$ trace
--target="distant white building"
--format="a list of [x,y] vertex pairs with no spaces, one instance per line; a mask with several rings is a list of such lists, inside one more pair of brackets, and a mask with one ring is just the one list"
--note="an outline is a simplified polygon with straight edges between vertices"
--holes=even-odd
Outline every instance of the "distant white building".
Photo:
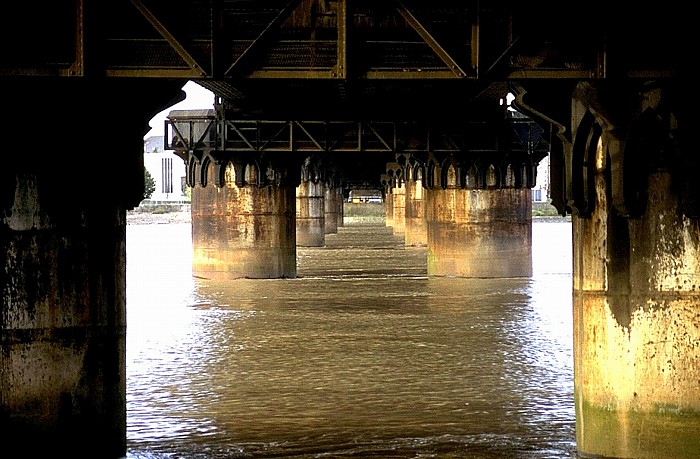
[[163,131],[164,121],[171,110],[179,109],[184,110],[208,108],[213,108],[215,98],[212,92],[192,81],[188,81],[182,88],[187,94],[185,100],[164,109],[153,117],[150,122],[151,129],[144,138],[144,166],[155,182],[155,189],[150,198],[141,202],[140,207],[145,207],[162,204],[168,205],[189,204],[190,199],[186,183],[186,167],[184,161],[174,154],[172,150],[164,150],[164,135]]
[[548,154],[546,157],[541,160],[537,167],[536,178],[536,183],[532,190],[532,200],[535,202],[550,202],[550,197],[549,187],[550,179],[549,175],[550,173],[549,166],[550,158]]
[[172,150],[164,150],[164,140],[163,136],[152,136],[144,139],[144,164],[146,169],[155,181],[155,190],[150,198],[150,202],[155,204],[160,203],[189,202],[189,198],[186,193],[187,189],[186,182],[186,169],[184,161],[179,157],[174,154]]

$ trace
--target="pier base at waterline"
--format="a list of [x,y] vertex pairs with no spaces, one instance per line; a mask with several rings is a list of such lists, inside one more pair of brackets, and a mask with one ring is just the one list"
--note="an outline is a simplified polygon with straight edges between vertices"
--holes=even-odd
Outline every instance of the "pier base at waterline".
[[680,211],[669,173],[658,173],[649,176],[648,208],[641,218],[628,219],[613,215],[600,202],[590,219],[573,216],[574,264],[574,326],[576,427],[578,449],[582,457],[631,458],[700,458],[700,282],[700,226],[697,219],[687,219]]
[[[144,198],[143,129],[152,115],[153,106],[171,104],[181,85],[132,82],[49,81],[42,85],[13,83],[3,89],[19,103],[0,114],[0,122],[19,142],[7,154],[0,169],[0,344],[0,421],[3,453],[8,457],[122,458],[126,453],[126,210],[137,205]],[[106,143],[103,131],[78,128],[93,125],[95,119],[120,119],[113,141]],[[49,122],[38,123],[37,118],[47,106],[58,110]],[[32,145],[38,135],[52,146]],[[99,145],[100,160],[96,160],[95,145]]]
[[338,230],[339,213],[341,212],[339,199],[338,188],[330,184],[326,184],[324,192],[325,222],[325,234],[336,234]]
[[24,176],[17,179],[16,201],[0,232],[0,249],[4,257],[0,288],[3,292],[0,377],[0,423],[3,433],[3,450],[21,452],[21,457],[36,457],[35,453],[76,457],[121,457],[125,452],[126,425],[125,342],[125,211],[101,203],[97,209],[63,202],[51,210],[37,203],[47,198],[41,190],[41,178]]
[[[235,182],[233,168],[229,164],[223,186],[202,186],[198,183],[192,190],[192,208],[193,272],[196,276],[213,279],[258,278],[296,278],[296,212],[295,208],[296,188],[295,184],[283,185],[268,184],[262,186],[253,181],[240,185]],[[245,176],[256,177],[255,171]]]
[[392,198],[392,227],[394,235],[405,237],[406,221],[406,187],[403,181],[398,180],[391,192]]
[[300,184],[296,189],[296,245],[302,247],[323,247],[325,243],[325,187],[323,183],[319,181],[302,180]]
[[406,203],[405,214],[405,233],[404,237],[406,246],[423,247],[427,245],[427,224],[425,216],[426,202],[426,189],[424,189],[421,178],[413,180],[413,175],[409,175],[405,183],[406,195],[405,199]]
[[428,234],[428,275],[481,278],[529,277],[532,273],[532,236],[531,191],[525,188],[483,189],[440,188],[428,191],[426,215]]

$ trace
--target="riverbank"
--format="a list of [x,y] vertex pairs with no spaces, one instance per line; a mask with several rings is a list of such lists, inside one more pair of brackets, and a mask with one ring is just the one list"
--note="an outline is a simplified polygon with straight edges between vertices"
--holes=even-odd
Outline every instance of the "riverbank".
[[162,224],[185,223],[191,223],[191,213],[189,209],[185,211],[157,212],[137,211],[127,211],[127,224],[139,225],[148,224]]
[[[160,224],[191,223],[191,214],[189,208],[185,210],[163,211],[162,210],[150,211],[142,209],[127,211],[127,224]],[[344,210],[344,224],[349,225],[372,225],[385,223],[385,216],[383,204],[358,204],[346,203]],[[572,217],[568,216],[563,217],[556,214],[537,215],[533,212],[532,222],[555,222],[570,221]]]

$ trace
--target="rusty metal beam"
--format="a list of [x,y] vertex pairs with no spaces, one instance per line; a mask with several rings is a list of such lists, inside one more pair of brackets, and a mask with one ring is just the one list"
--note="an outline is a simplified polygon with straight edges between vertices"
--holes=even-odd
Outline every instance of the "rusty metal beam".
[[[75,22],[74,39],[75,44],[74,53],[74,60],[71,62],[42,63],[45,65],[40,65],[28,67],[4,67],[0,66],[0,76],[49,76],[72,77],[81,77],[85,76],[85,33],[86,25],[85,0],[76,0]],[[17,19],[8,15],[8,20],[15,20]]]
[[470,47],[471,51],[470,58],[470,62],[471,68],[473,72],[473,77],[479,78],[479,70],[480,46],[481,24],[481,15],[477,7],[477,12],[475,21],[472,25],[471,30],[471,36]]
[[181,69],[149,68],[131,68],[107,69],[106,73],[108,77],[150,78],[173,78],[191,80],[189,79],[195,80],[202,77],[201,73],[197,70]]
[[314,137],[306,128],[302,122],[296,121],[295,120],[294,125],[297,126],[303,132],[304,132],[317,148],[318,151],[323,151],[324,149],[318,140],[314,138]]
[[398,80],[406,80],[415,79],[419,80],[434,79],[452,79],[461,78],[454,73],[454,71],[448,70],[435,70],[413,69],[399,69],[395,70],[368,70],[365,74],[365,79]]
[[[367,123],[367,126],[374,135],[375,135],[382,145],[384,145],[387,151],[390,151],[396,148],[391,146],[390,145],[373,126],[372,123]],[[394,129],[393,132],[396,133],[396,129]],[[396,139],[396,135],[394,135],[394,140]],[[396,145],[396,142],[394,142],[394,146]]]
[[429,32],[403,4],[400,0],[395,0],[398,6],[397,10],[407,22],[421,37],[425,42],[445,64],[456,77],[462,78],[468,75],[466,73],[458,64],[442,47]]
[[304,69],[306,70],[276,69],[272,69],[268,70],[256,70],[247,74],[248,77],[253,78],[276,79],[295,79],[299,78],[304,79],[329,79],[329,72],[321,70],[312,70]]
[[332,75],[333,77],[342,79],[346,78],[347,72],[347,53],[348,27],[347,0],[338,0],[337,5],[337,61],[336,68],[333,69]]
[[526,69],[513,70],[505,77],[509,80],[534,79],[552,78],[561,79],[582,79],[586,80],[599,78],[595,69],[581,70],[551,69],[541,69],[530,68]]
[[68,70],[68,74],[71,76],[84,76],[85,70],[85,38],[84,34],[85,28],[84,26],[85,22],[85,8],[84,4],[85,0],[77,0],[77,13],[76,22],[75,41],[76,45],[75,50],[75,60]]
[[207,75],[207,73],[187,51],[180,43],[142,2],[141,0],[130,0],[132,4],[154,28],[170,45],[176,52],[189,66],[199,77],[203,77]]
[[[324,14],[334,14],[337,30],[333,30],[332,20],[325,21],[319,39],[323,46],[323,60],[312,57],[312,64],[305,66],[307,55],[291,56],[284,54],[286,42],[273,50],[292,63],[273,62],[266,68],[244,65],[268,49],[266,45],[286,19],[305,20],[309,12],[299,10],[313,4],[309,1],[285,0],[273,9],[264,2],[245,2],[246,6],[234,7],[224,30],[222,19],[227,13],[225,0],[209,0],[192,9],[199,17],[190,18],[179,9],[184,5],[177,2],[157,2],[164,10],[153,9],[148,0],[110,1],[75,0],[50,9],[44,18],[48,25],[59,10],[63,25],[35,30],[31,2],[14,2],[20,13],[7,15],[13,25],[3,37],[7,52],[0,68],[0,76],[90,77],[94,76],[175,78],[206,81],[224,87],[239,77],[251,79],[338,80],[366,80],[386,80],[387,92],[392,90],[392,80],[424,80],[477,79],[485,82],[547,79],[576,80],[606,79],[610,77],[635,79],[672,78],[689,75],[690,65],[680,59],[684,54],[675,37],[686,37],[679,27],[658,21],[653,13],[643,17],[669,36],[661,39],[645,36],[643,27],[632,25],[629,36],[616,31],[610,44],[615,53],[608,55],[605,46],[581,18],[571,21],[580,27],[570,31],[579,34],[573,42],[569,39],[567,26],[559,22],[539,18],[537,12],[489,5],[484,2],[436,2],[433,14],[451,28],[449,36],[460,36],[459,55],[443,42],[438,33],[407,0],[393,0],[390,16],[418,38],[407,41],[402,34],[397,41],[406,45],[418,45],[420,49],[406,47],[405,59],[379,64],[351,51],[355,38],[362,40],[362,29],[354,36],[355,3],[347,0],[334,0]],[[307,44],[298,37],[308,25],[290,22],[292,42],[301,51]],[[267,92],[261,84],[244,82],[239,87],[248,89],[251,100]],[[201,27],[190,37],[187,31],[175,38],[172,32],[189,20]],[[260,18],[253,36],[247,36],[247,14]],[[431,62],[423,68],[408,68],[413,57],[426,58]],[[149,39],[141,36],[143,21],[159,34]],[[105,22],[115,18],[138,21],[107,28]],[[36,52],[50,47],[53,36],[59,43],[51,53]],[[456,9],[463,18],[452,22],[448,15]],[[232,41],[236,50],[244,49],[232,64]],[[682,9],[670,16],[679,20],[687,14]],[[313,96],[314,80],[304,87]],[[35,41],[27,44],[31,32],[37,32]],[[373,12],[372,2],[366,2],[362,7]],[[547,61],[537,62],[537,57],[552,57]],[[62,3],[46,0],[45,5],[58,5]],[[239,24],[246,34],[236,35]],[[134,56],[127,55],[129,49],[138,49]],[[555,28],[555,33],[546,29],[549,24]],[[390,33],[395,24],[381,32]],[[514,30],[522,35],[513,40]],[[210,24],[210,36],[203,25]],[[442,12],[439,4],[448,6]]]
[[[428,151],[446,153],[488,153],[499,149],[480,148],[476,144],[468,148],[462,142],[455,140],[455,136],[462,138],[467,132],[451,132],[440,126],[432,126],[423,122],[418,130],[412,125],[391,121],[288,121],[250,120],[214,120],[209,117],[178,116],[173,120],[166,120],[165,148],[182,152],[200,150],[204,151],[213,150],[232,153],[293,152],[421,152]],[[521,150],[533,154],[547,146],[533,143],[534,136],[530,129],[525,140],[520,137],[515,139],[523,145]],[[532,121],[514,120],[514,124],[532,124]],[[222,129],[214,129],[217,122]]]
[[224,73],[224,76],[230,76],[231,72],[237,67],[240,67],[242,62],[250,56],[253,51],[260,46],[261,43],[270,35],[271,31],[285,19],[286,19],[293,10],[297,7],[301,0],[290,0],[287,4],[277,15],[237,58]]

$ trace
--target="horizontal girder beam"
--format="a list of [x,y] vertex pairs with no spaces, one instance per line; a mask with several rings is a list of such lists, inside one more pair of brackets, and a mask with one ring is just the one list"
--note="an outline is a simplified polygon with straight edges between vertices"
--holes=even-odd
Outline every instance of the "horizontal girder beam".
[[214,151],[238,153],[291,152],[313,153],[334,152],[374,152],[389,153],[420,152],[453,153],[523,152],[527,154],[538,155],[537,161],[548,152],[548,144],[540,127],[528,118],[515,118],[508,120],[509,129],[505,135],[497,128],[492,128],[485,122],[467,122],[452,125],[394,121],[228,120],[217,117],[215,110],[200,111],[172,111],[165,123],[164,149],[183,152],[202,151]]

